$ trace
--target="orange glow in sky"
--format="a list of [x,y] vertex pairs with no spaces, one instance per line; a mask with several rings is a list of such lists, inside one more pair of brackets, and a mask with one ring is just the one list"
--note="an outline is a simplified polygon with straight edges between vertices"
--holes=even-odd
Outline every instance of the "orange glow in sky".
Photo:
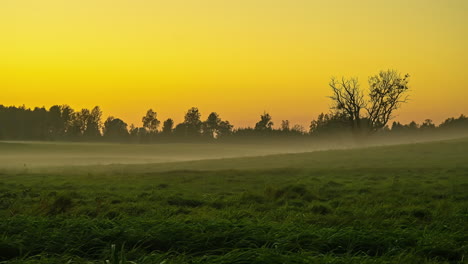
[[168,1],[156,0],[2,0],[0,4],[0,105],[50,106],[56,104],[68,104],[77,109],[101,105],[105,115],[114,115],[139,126],[146,109],[153,108],[161,120],[171,117],[180,122],[186,110],[197,105],[205,118],[213,110],[237,126],[254,125],[263,111],[269,111],[277,125],[283,118],[305,126],[320,113],[328,111],[330,90],[327,85],[331,76],[358,76],[363,86],[367,88],[367,77],[381,70],[394,69],[411,75],[411,101],[396,113],[400,121],[432,119],[438,123],[447,117],[468,114],[468,0],[363,0],[359,1],[347,0],[172,0]]

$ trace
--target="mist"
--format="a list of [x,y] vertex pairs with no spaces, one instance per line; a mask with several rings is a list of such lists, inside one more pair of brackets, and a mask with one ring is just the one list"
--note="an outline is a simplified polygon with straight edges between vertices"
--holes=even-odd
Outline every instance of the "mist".
[[244,140],[240,139],[227,142],[203,143],[166,143],[142,144],[120,143],[82,143],[60,142],[16,141],[0,141],[0,170],[16,170],[33,172],[35,169],[55,167],[121,164],[155,164],[162,163],[249,157],[294,153],[302,153],[329,150],[356,149],[377,146],[408,144],[452,139],[468,137],[468,133],[464,131],[441,132],[425,134],[403,133],[395,135],[376,135],[366,138],[356,138],[352,136],[336,135],[311,138],[268,138],[252,140]]

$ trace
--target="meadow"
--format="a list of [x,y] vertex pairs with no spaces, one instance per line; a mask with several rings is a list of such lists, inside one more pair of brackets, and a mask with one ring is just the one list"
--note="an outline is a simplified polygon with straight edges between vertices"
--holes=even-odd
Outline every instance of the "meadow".
[[[78,143],[0,143],[0,263],[275,263],[466,263],[468,250],[468,138],[433,142],[281,154],[282,149],[274,146],[194,145],[167,145],[152,151],[150,146],[131,146],[112,144],[89,145]],[[89,160],[105,156],[100,162],[89,162],[80,155],[90,153]],[[141,164],[119,164],[126,160]],[[304,146],[295,152],[309,150]],[[70,152],[70,144],[74,144],[74,151]]]

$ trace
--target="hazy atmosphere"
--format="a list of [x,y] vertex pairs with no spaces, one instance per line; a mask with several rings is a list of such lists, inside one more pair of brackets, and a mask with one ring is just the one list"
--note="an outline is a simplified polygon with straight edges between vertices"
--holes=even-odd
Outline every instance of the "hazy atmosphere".
[[214,0],[192,1],[145,1],[107,0],[103,1],[7,0],[0,3],[0,30],[3,40],[0,44],[0,85],[2,89],[2,105],[46,106],[66,103],[75,108],[89,108],[99,104],[107,115],[119,116],[129,124],[138,124],[142,113],[152,107],[163,118],[171,117],[180,122],[184,110],[194,106],[199,107],[202,113],[217,111],[237,126],[248,126],[254,123],[257,115],[265,111],[271,112],[277,123],[284,118],[306,126],[314,116],[328,109],[328,81],[330,77],[357,76],[365,87],[369,75],[383,70],[395,68],[413,76],[411,103],[398,113],[397,119],[405,123],[430,118],[439,123],[449,116],[456,116],[467,112],[468,82],[466,78],[468,35],[468,2],[463,0],[359,1],[344,0],[324,1],[293,0],[289,1],[256,0],[224,1]]
[[187,263],[240,264],[326,263],[331,264],[451,264],[466,263],[468,256],[468,86],[467,74],[468,48],[468,0],[384,0],[380,1],[316,0],[199,0],[144,1],[140,0],[63,1],[59,0],[6,0],[0,2],[0,234],[0,264],[183,264]]

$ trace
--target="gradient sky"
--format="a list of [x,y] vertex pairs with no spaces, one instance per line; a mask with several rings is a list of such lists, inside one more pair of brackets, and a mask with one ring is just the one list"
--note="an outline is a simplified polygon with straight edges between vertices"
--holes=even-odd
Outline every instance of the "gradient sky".
[[1,0],[0,6],[0,105],[50,106],[54,104],[68,104],[76,109],[101,105],[105,114],[119,117],[130,123],[141,124],[141,117],[149,107],[158,112],[160,120],[171,117],[180,122],[187,108],[198,106],[205,118],[212,110],[239,126],[254,125],[263,111],[269,111],[278,125],[282,119],[306,125],[321,112],[326,112],[330,103],[328,82],[331,76],[357,76],[366,89],[368,76],[382,69],[395,69],[411,75],[411,101],[397,112],[397,120],[405,122],[430,118],[437,122],[447,117],[468,114],[468,1],[463,0],[228,0],[30,0]]

